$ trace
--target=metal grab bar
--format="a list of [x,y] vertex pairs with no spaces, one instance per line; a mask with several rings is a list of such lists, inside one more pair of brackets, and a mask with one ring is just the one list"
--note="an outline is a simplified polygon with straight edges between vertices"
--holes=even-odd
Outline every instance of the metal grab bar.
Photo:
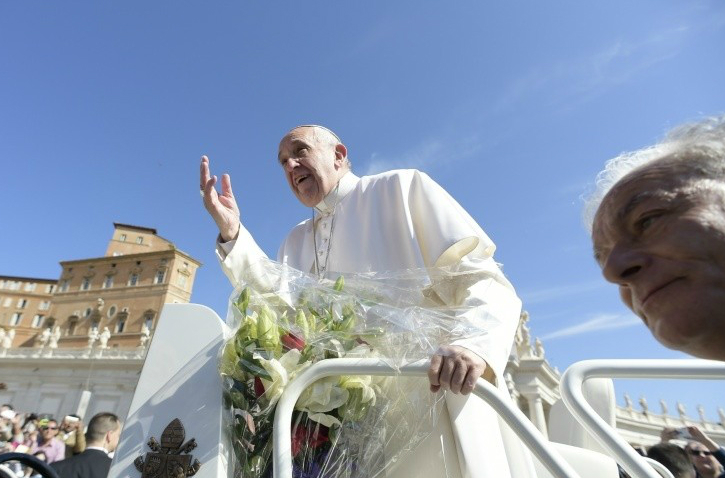
[[641,458],[646,461],[654,470],[658,472],[661,477],[666,478],[675,478],[671,472],[661,463],[651,458],[645,457]]
[[[273,478],[292,478],[291,433],[291,423],[294,406],[302,392],[310,385],[321,378],[337,375],[364,375],[387,376],[395,375],[427,377],[427,372],[430,364],[429,360],[422,360],[396,368],[381,359],[367,359],[342,358],[323,360],[309,367],[288,383],[277,405],[273,429]],[[474,393],[488,403],[523,441],[546,468],[554,475],[561,478],[580,478],[569,464],[554,450],[549,447],[546,440],[523,413],[506,397],[492,385],[480,378],[474,389]]]
[[594,436],[634,478],[660,478],[641,456],[601,419],[587,402],[582,393],[582,385],[585,380],[591,378],[657,378],[680,379],[725,379],[725,363],[705,360],[628,360],[589,360],[578,362],[570,366],[563,374],[560,387],[563,402],[588,432]]

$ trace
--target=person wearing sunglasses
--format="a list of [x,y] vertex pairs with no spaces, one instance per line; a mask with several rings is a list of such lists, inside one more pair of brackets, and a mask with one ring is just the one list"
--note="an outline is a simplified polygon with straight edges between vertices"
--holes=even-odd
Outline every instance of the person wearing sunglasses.
[[689,426],[687,429],[694,441],[689,441],[685,448],[689,454],[697,471],[699,478],[725,478],[725,450],[710,438],[699,428],[695,426]]
[[53,419],[41,419],[38,424],[40,432],[36,441],[32,444],[30,452],[32,454],[41,451],[45,453],[47,459],[47,463],[51,463],[65,459],[65,444],[57,437],[59,430],[57,421]]

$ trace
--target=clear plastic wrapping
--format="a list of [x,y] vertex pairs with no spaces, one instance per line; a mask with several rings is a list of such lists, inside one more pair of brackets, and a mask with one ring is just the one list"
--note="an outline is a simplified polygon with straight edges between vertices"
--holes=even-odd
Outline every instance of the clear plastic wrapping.
[[[470,282],[458,272],[442,270],[412,270],[390,274],[352,274],[321,280],[272,261],[265,260],[255,265],[253,278],[237,288],[231,298],[227,321],[233,331],[222,350],[219,366],[225,388],[224,392],[233,410],[233,432],[236,463],[234,476],[247,478],[270,477],[272,470],[272,427],[276,404],[288,383],[313,363],[329,358],[347,357],[381,358],[395,367],[431,356],[440,346],[480,334],[469,322],[458,320],[460,311],[443,306],[431,286]],[[292,426],[293,476],[301,478],[384,477],[384,471],[429,435],[435,426],[443,403],[443,394],[429,393],[427,380],[415,378],[356,376],[322,378],[302,393],[295,407]]]

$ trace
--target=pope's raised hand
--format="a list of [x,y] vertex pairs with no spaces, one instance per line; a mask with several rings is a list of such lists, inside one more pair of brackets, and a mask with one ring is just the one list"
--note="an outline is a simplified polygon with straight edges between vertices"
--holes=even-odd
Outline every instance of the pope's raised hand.
[[440,347],[431,358],[431,363],[428,373],[431,391],[436,392],[442,388],[449,390],[456,394],[460,393],[465,395],[471,393],[478,379],[483,376],[487,369],[487,363],[478,355],[465,347],[451,345]]
[[207,156],[202,156],[200,168],[200,189],[203,194],[203,198],[204,206],[211,216],[219,229],[222,241],[227,242],[237,237],[241,223],[239,209],[232,191],[230,176],[227,174],[222,175],[221,184],[221,193],[218,193],[215,187],[218,177],[210,175],[209,160]]

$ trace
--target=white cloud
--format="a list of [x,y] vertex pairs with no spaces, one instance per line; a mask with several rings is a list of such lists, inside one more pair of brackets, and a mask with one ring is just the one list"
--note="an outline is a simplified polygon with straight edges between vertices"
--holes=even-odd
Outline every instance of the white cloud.
[[446,164],[464,159],[478,152],[483,146],[476,135],[466,138],[448,139],[430,138],[423,141],[415,147],[394,157],[386,154],[373,153],[367,163],[363,175],[370,175],[394,169],[413,169],[430,170],[434,165]]
[[633,77],[657,64],[677,56],[681,50],[690,30],[688,26],[680,26],[652,33],[645,37],[637,40],[619,39],[597,51],[589,53],[573,61],[563,61],[536,67],[515,81],[503,95],[494,108],[498,111],[507,109],[521,102],[528,101],[535,96],[540,96],[545,92],[552,106],[560,105],[569,108],[598,96],[609,88],[627,82]]
[[607,283],[602,280],[597,280],[588,282],[580,283],[559,285],[530,291],[520,291],[519,294],[523,301],[525,307],[532,304],[545,302],[562,298],[572,296],[610,287]]
[[596,331],[616,329],[642,325],[641,319],[629,314],[625,315],[617,314],[608,314],[604,313],[595,316],[587,321],[552,332],[541,337],[542,341],[591,333]]

